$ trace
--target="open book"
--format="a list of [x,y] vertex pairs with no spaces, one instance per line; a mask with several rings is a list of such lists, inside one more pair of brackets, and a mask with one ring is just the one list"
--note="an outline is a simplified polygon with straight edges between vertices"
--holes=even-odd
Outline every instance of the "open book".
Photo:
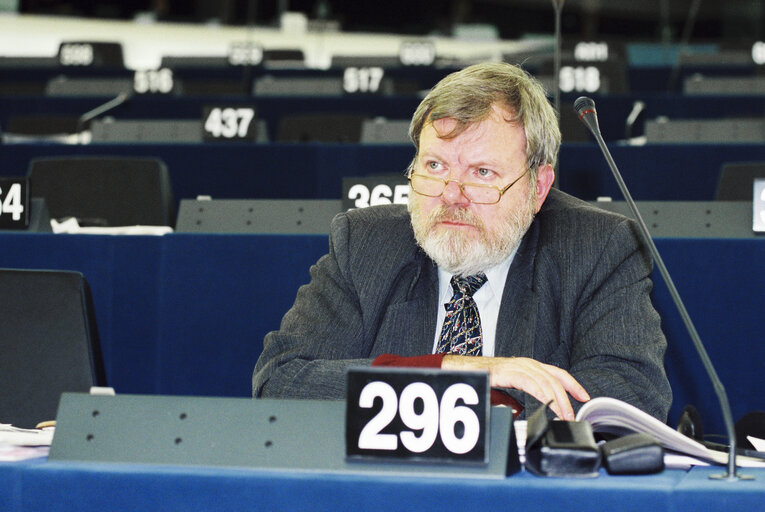
[[[607,397],[597,397],[584,404],[576,415],[577,421],[586,421],[590,423],[594,432],[608,433],[620,436],[635,433],[643,433],[653,436],[665,449],[709,463],[718,464],[726,464],[728,460],[728,453],[709,449],[700,443],[684,435],[637,408],[631,405],[616,399]],[[743,467],[765,467],[765,460],[742,456],[736,456],[737,465]]]

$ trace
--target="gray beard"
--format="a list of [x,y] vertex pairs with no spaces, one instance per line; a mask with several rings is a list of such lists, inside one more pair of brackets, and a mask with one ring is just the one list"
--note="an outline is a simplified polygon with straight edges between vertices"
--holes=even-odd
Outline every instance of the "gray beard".
[[[450,208],[443,205],[435,209],[428,215],[423,215],[418,199],[415,195],[410,196],[409,207],[410,215],[416,241],[429,257],[443,270],[456,275],[465,276],[477,274],[501,263],[506,260],[518,245],[533,221],[536,208],[536,198],[532,188],[522,208],[505,212],[504,222],[498,224],[492,232],[488,232],[483,222],[468,209],[460,208]],[[435,228],[436,224],[445,218],[457,220],[471,224],[479,230],[479,237],[475,240],[466,233],[445,228]]]

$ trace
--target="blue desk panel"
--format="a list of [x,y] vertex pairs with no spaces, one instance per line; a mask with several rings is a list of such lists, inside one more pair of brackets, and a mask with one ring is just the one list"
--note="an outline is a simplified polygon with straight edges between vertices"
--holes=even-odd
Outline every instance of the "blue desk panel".
[[108,156],[159,157],[166,163],[176,201],[201,195],[210,195],[216,199],[246,198],[257,199],[339,199],[342,195],[342,177],[347,176],[362,176],[394,173],[402,177],[414,154],[413,146],[367,146],[344,144],[276,144],[258,145],[223,143],[220,144],[104,145],[93,146],[29,145],[0,146],[0,175],[25,176],[32,158],[60,156]]
[[[765,144],[650,144],[643,146],[633,146],[609,142],[609,149],[634,200],[673,201],[713,201],[723,164],[730,162],[744,162],[765,161]],[[598,147],[593,143],[571,143],[562,145],[559,160],[560,189],[585,200],[594,200],[600,196],[608,196],[616,200],[623,200],[622,195],[608,166]]]
[[[265,121],[272,141],[275,139],[280,121],[285,115],[324,112],[363,114],[370,117],[381,116],[390,119],[410,119],[420,101],[416,95],[397,95],[387,96],[362,94],[331,97],[259,97],[239,95],[215,96],[191,96],[137,95],[101,116],[112,116],[118,119],[174,119],[201,120],[204,106],[214,104],[239,103],[255,106],[257,118]],[[692,96],[661,92],[670,75],[666,68],[660,68],[657,76],[648,77],[659,90],[654,92],[635,92],[628,94],[590,94],[596,103],[600,127],[604,138],[609,141],[624,139],[626,135],[626,120],[638,100],[644,103],[644,109],[631,131],[632,136],[642,135],[645,120],[665,115],[671,119],[728,118],[755,117],[765,110],[765,96],[713,95]],[[0,128],[6,129],[11,117],[37,115],[78,117],[107,102],[111,98],[103,97],[6,96],[0,98]],[[567,122],[575,119],[572,109],[573,101],[582,94],[563,94],[560,100],[565,133]],[[435,81],[423,89],[435,85]]]
[[719,472],[720,468],[695,468],[690,471],[668,470],[658,475],[613,477],[601,472],[599,477],[590,479],[542,478],[524,472],[499,480],[444,479],[412,475],[400,477],[238,469],[224,469],[122,464],[61,463],[34,461],[21,463],[0,463],[0,506],[5,512],[107,510],[112,512],[133,511],[281,511],[392,511],[469,510],[494,511],[521,510],[569,512],[573,510],[656,512],[690,510],[721,511],[746,510],[752,512],[765,509],[765,470],[746,470],[757,478],[746,483],[708,480],[709,472]]
[[308,281],[308,269],[328,248],[326,236],[174,235],[163,237],[132,237],[75,235],[13,234],[0,236],[0,266],[8,268],[40,268],[77,270],[84,274],[91,286],[109,383],[119,392],[146,394],[173,394],[219,396],[251,396],[251,375],[266,333],[278,328],[281,318],[293,302],[298,286]]
[[[120,393],[249,397],[251,373],[267,332],[278,328],[282,316],[292,304],[298,287],[309,280],[308,267],[328,250],[325,235],[209,235],[173,234],[162,237],[25,234],[0,234],[0,267],[68,269],[82,272],[91,284],[109,381]],[[734,420],[753,410],[765,410],[765,381],[762,376],[765,347],[762,342],[765,329],[765,239],[658,239],[658,247],[730,397]],[[716,397],[666,289],[655,270],[654,301],[663,318],[663,326],[669,342],[667,367],[675,398],[669,422],[674,425],[684,405],[691,403],[700,408],[706,433],[724,433]]]
[[[414,154],[413,146],[407,145],[308,144],[256,144],[162,144],[77,146],[46,144],[0,145],[0,176],[24,176],[32,158],[59,156],[106,156],[159,157],[167,164],[176,201],[208,194],[217,199],[337,199],[342,197],[342,177],[393,174],[402,176]],[[765,161],[765,144],[655,144],[637,147],[610,143],[610,150],[635,200],[713,201],[722,165],[727,162]],[[604,159],[595,143],[565,143],[560,151],[559,164],[560,189],[586,200],[593,200],[600,196],[610,196],[617,200],[623,198]]]

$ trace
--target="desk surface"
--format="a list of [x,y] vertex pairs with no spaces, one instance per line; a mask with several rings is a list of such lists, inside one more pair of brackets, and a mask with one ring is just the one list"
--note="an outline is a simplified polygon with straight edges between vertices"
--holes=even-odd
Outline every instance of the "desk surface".
[[503,510],[541,510],[646,511],[703,510],[708,511],[765,510],[765,470],[745,470],[757,478],[753,481],[720,481],[708,479],[709,474],[720,472],[720,468],[697,467],[689,471],[667,470],[660,474],[647,476],[610,476],[602,472],[599,477],[591,479],[543,478],[522,472],[503,480],[459,480],[429,477],[404,477],[306,472],[120,464],[50,462],[39,460],[0,464],[0,509],[9,512],[45,510],[51,511],[101,510],[128,511],[290,510],[336,511],[341,510]]

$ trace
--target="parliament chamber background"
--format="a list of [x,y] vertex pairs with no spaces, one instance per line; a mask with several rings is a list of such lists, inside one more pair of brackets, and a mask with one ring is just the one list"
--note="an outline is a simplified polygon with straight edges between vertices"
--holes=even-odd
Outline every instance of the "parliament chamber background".
[[[448,73],[473,62],[498,59],[521,64],[553,91],[553,6],[541,1],[501,2],[436,2],[393,21],[379,6],[360,16],[342,2],[295,2],[287,13],[262,3],[252,13],[239,2],[221,2],[220,10],[198,5],[198,15],[219,17],[206,23],[191,20],[188,10],[145,11],[134,19],[106,1],[98,13],[68,1],[68,17],[43,2],[21,3],[21,13],[0,14],[0,178],[28,176],[33,162],[48,158],[152,158],[164,163],[169,179],[175,231],[165,235],[56,234],[30,230],[0,230],[0,268],[78,270],[90,284],[108,384],[119,394],[249,398],[252,370],[267,332],[276,329],[313,263],[328,250],[326,233],[336,203],[339,211],[344,179],[400,180],[414,153],[401,122],[410,118],[424,92]],[[624,200],[599,149],[570,109],[577,96],[588,95],[596,101],[601,130],[634,198],[648,209],[687,208],[687,214],[649,222],[658,248],[729,395],[734,420],[751,411],[765,410],[765,382],[761,377],[765,351],[765,239],[753,232],[751,181],[742,198],[723,198],[718,191],[724,167],[741,162],[765,167],[765,16],[758,2],[652,2],[614,7],[570,0],[563,7],[562,58],[559,79],[562,138],[557,187],[586,200]],[[351,509],[506,508],[508,503],[540,509],[621,509],[762,508],[765,473],[755,469],[756,482],[731,485],[706,479],[716,468],[670,471],[648,477],[602,477],[592,480],[542,479],[525,473],[497,481],[321,473],[34,460],[0,464],[0,510],[68,510]],[[668,422],[674,428],[685,405],[694,404],[702,415],[705,432],[725,435],[716,395],[660,275],[655,270],[653,298],[669,342],[666,364],[675,397]],[[330,215],[313,221],[325,229],[272,229],[267,214],[238,230],[217,225],[189,230],[194,221],[180,216],[206,204],[197,197],[210,197],[209,202],[287,200],[301,204],[328,203]],[[217,107],[253,115],[244,131],[228,137],[210,115]],[[725,217],[720,211],[745,212]]]

